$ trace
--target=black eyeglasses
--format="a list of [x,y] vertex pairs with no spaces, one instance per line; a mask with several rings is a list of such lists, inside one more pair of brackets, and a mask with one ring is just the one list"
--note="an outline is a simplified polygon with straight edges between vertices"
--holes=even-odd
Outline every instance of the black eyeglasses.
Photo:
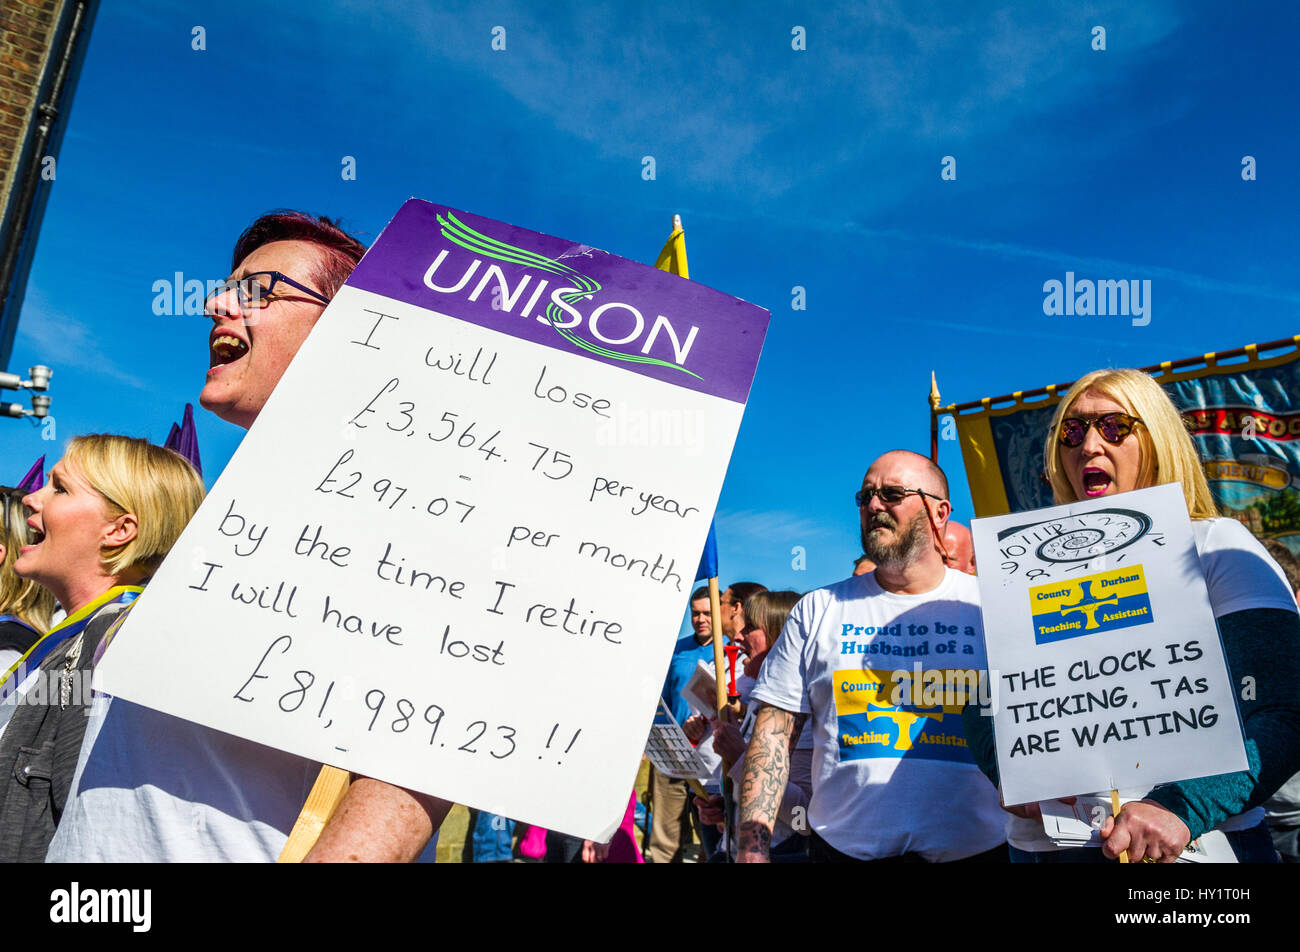
[[[209,309],[215,299],[231,290],[235,291],[240,309],[261,309],[269,304],[278,284],[282,282],[326,304],[330,304],[330,299],[277,271],[265,271],[252,273],[241,278],[228,280],[215,287],[205,298],[205,311]],[[268,283],[263,283],[262,278],[269,279]]]
[[1067,418],[1062,420],[1058,435],[1059,442],[1067,448],[1075,448],[1081,445],[1086,438],[1089,428],[1095,427],[1104,440],[1113,445],[1121,444],[1132,432],[1135,425],[1144,421],[1121,412],[1111,412],[1092,418]]
[[858,491],[855,495],[855,501],[858,507],[864,507],[870,504],[871,500],[877,495],[887,504],[895,504],[902,501],[907,495],[914,494],[942,501],[942,497],[937,496],[918,489],[910,489],[900,486],[893,485],[881,487],[877,489],[866,489]]

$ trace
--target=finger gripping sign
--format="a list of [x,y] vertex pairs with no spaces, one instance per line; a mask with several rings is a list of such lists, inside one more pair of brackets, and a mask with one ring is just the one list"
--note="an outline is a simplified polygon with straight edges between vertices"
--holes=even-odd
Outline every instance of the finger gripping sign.
[[666,668],[756,368],[768,312],[700,285],[592,248],[412,198],[399,210],[325,312],[97,671],[104,691],[264,744],[501,815],[602,842],[620,825],[658,699],[659,680],[641,675]]
[[1060,506],[973,521],[992,698],[998,764],[1004,802],[1011,805],[1120,788],[1145,788],[1161,783],[1236,771],[1247,767],[1240,720],[1181,488],[1171,484]]

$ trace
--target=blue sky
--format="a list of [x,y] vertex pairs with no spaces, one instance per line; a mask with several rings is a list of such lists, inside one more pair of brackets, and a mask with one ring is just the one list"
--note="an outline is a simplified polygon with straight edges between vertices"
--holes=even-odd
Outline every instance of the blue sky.
[[[58,164],[10,369],[49,363],[57,441],[22,421],[0,422],[0,456],[14,481],[42,451],[52,465],[67,438],[90,431],[128,432],[160,441],[204,383],[207,321],[152,313],[155,280],[224,277],[234,236],[262,211],[285,206],[336,216],[367,242],[412,194],[651,262],[680,212],[694,279],[771,309],[772,326],[717,513],[722,577],[806,590],[846,576],[859,549],[853,494],[872,458],[896,446],[928,451],[928,374],[936,370],[945,404],[1068,380],[1100,366],[1138,366],[1300,333],[1294,210],[1299,207],[1294,6],[1251,3],[876,3],[694,4],[675,10],[661,3],[425,4],[326,0],[313,4],[136,2],[101,6]],[[1151,323],[1143,328],[1117,317],[1045,316],[1042,284],[1069,271],[1095,279],[1151,279]],[[243,432],[200,409],[196,417],[209,485],[233,452]],[[939,459],[952,478],[957,519],[972,517],[958,447],[947,442]],[[506,51],[491,50],[492,27],[506,27]],[[956,158],[956,180],[941,180],[941,157]],[[1244,155],[1256,157],[1257,180],[1242,181]],[[807,310],[792,310],[792,287],[806,288]],[[806,51],[791,49],[792,27],[805,27]],[[644,155],[655,156],[656,180],[641,179]],[[341,178],[342,157],[356,158],[356,180]],[[1106,28],[1106,50],[1091,49],[1094,26]],[[192,27],[204,27],[206,50],[192,50]]]

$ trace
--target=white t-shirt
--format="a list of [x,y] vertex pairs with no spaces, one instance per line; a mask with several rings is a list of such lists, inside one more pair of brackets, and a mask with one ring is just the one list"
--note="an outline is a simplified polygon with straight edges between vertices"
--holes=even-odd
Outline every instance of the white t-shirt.
[[[67,805],[45,858],[49,862],[276,862],[322,766],[310,760],[106,695],[95,694]],[[438,838],[436,832],[416,862],[435,863]]]
[[907,689],[914,671],[955,671],[953,677],[973,686],[973,675],[986,667],[976,578],[950,569],[936,589],[916,596],[883,591],[872,572],[814,591],[800,600],[764,663],[751,698],[783,709],[808,714],[814,746],[809,826],[834,848],[858,859],[878,859],[914,853],[933,863],[965,858],[1002,844],[1003,814],[994,789],[970,757],[960,717],[967,693],[958,687],[928,692]]
[[[799,835],[792,825],[796,820],[795,810],[802,808],[805,815],[812,784],[811,771],[812,759],[812,730],[802,731],[789,758],[789,775],[785,793],[779,806],[777,817],[772,830],[770,845],[775,848],[792,836]],[[745,716],[737,727],[747,745],[756,723],[759,704],[748,704]],[[747,752],[733,765],[729,775],[733,781],[736,791],[741,789],[747,756]],[[807,831],[807,825],[800,823],[800,830]]]
[[[1192,520],[1195,542],[1206,584],[1213,614],[1216,619],[1238,611],[1263,608],[1297,611],[1297,604],[1284,573],[1256,538],[1239,521],[1229,518]],[[1046,834],[1041,820],[1022,818],[1007,813],[1006,835],[1010,845],[1030,853],[1073,848],[1055,846]],[[1256,807],[1238,816],[1229,818],[1215,828],[1224,832],[1253,828],[1264,819],[1264,807]],[[1140,799],[1148,793],[1148,789],[1123,789],[1118,792],[1123,799]],[[1092,795],[1109,797],[1108,790]]]
[[320,770],[318,763],[122,700],[96,694],[67,805],[47,854],[47,862],[275,862]]
[[[806,805],[811,782],[809,771],[812,744],[811,731],[806,729],[800,736],[790,760],[790,776],[773,830],[770,845],[777,846],[796,833],[789,824],[794,807]],[[722,757],[713,749],[715,726],[711,720],[697,748],[700,759],[711,771],[708,778],[701,778],[705,791],[711,794],[720,794],[722,787],[721,775]],[[756,680],[742,672],[737,674],[735,680],[738,696],[746,709],[745,714],[737,728],[746,745],[750,739],[756,719],[758,704],[749,702]],[[743,754],[732,766],[729,776],[733,782],[733,789],[738,792],[743,781],[743,770],[747,755]],[[724,833],[721,847],[734,856],[735,850]],[[713,674],[712,662],[701,662]]]

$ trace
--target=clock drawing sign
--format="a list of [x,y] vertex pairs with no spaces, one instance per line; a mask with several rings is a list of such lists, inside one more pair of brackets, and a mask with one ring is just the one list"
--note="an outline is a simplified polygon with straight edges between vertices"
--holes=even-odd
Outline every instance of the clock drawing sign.
[[[1007,528],[997,533],[1003,571],[1014,573],[1020,569],[1018,560],[1030,555],[1040,564],[1025,571],[1025,578],[1045,583],[1029,589],[1037,644],[1151,622],[1153,618],[1142,565],[1130,559],[1131,548],[1149,535],[1152,521],[1145,513],[1121,508],[1104,508],[1091,512]],[[1149,540],[1152,545],[1163,548],[1164,536],[1158,533]],[[1099,572],[1087,571],[1108,562],[1115,567]]]
[[992,717],[1003,797],[1007,805],[1121,789],[1149,789],[1156,784],[1244,769],[1247,763],[1235,699],[1181,486],[1165,485],[1038,510],[973,520],[972,529],[978,565],[991,700],[983,712]]

